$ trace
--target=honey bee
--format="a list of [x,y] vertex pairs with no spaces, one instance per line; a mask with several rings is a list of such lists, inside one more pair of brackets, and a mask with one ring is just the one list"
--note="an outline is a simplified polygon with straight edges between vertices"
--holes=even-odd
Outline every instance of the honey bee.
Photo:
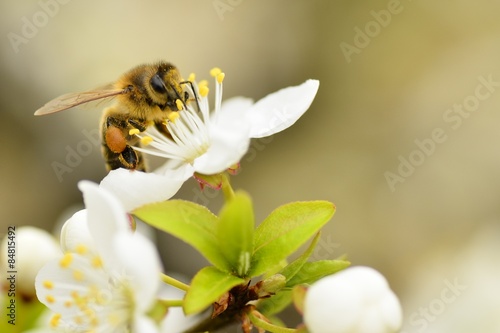
[[[140,65],[123,74],[115,83],[93,90],[76,93],[69,93],[58,97],[50,101],[35,112],[35,116],[51,114],[69,109],[82,104],[105,99],[114,99],[114,104],[104,110],[101,121],[102,151],[108,170],[123,168],[134,170],[146,171],[144,159],[140,152],[131,148],[140,144],[139,139],[130,131],[135,129],[142,133],[149,126],[154,126],[163,134],[170,136],[164,123],[169,113],[180,110],[188,101],[190,96],[187,90],[182,88],[184,84],[191,84],[191,91],[195,94],[190,81],[183,81],[177,68],[172,64],[165,62],[160,62],[155,64]],[[198,104],[196,94],[194,98]]]

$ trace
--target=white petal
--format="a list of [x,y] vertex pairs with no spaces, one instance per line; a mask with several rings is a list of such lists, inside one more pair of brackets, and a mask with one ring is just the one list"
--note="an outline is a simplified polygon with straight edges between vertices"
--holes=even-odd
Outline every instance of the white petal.
[[206,153],[196,159],[193,165],[195,170],[200,173],[209,175],[222,172],[240,161],[247,151],[250,144],[249,131],[248,123],[241,118],[235,119],[230,116],[228,117],[221,117],[210,127],[211,145]]
[[133,323],[131,332],[134,333],[155,333],[159,332],[159,329],[152,319],[149,318],[145,316],[141,315],[142,316],[136,316]]
[[216,112],[225,116],[226,113],[235,114],[239,117],[244,118],[247,111],[255,102],[250,98],[242,97],[235,97],[225,100],[222,104],[220,109]]
[[61,229],[60,244],[61,248],[63,252],[76,252],[77,247],[83,245],[90,249],[94,249],[94,241],[91,235],[88,227],[88,223],[87,210],[83,209],[75,213],[71,218],[66,221]]
[[313,100],[319,87],[319,81],[310,79],[298,86],[288,87],[271,94],[258,101],[255,105],[248,110],[247,115],[247,119],[251,124],[250,138],[258,138],[268,136],[281,131],[291,126],[306,112]]
[[116,255],[116,262],[123,270],[130,282],[134,292],[135,304],[136,311],[145,312],[152,304],[159,289],[161,268],[160,258],[155,246],[144,236],[138,233],[132,234],[123,233],[115,236],[113,240],[113,250]]
[[181,161],[173,159],[169,160],[160,167],[156,169],[153,173],[166,177],[170,179],[176,179],[180,181],[185,181],[192,177],[194,172],[194,169],[191,164]]
[[106,249],[110,238],[119,232],[131,232],[129,219],[124,208],[118,200],[110,193],[105,189],[100,188],[96,183],[85,181],[81,181],[77,184],[83,193],[85,205],[87,209],[88,227],[99,253]]
[[[80,310],[74,306],[66,306],[65,301],[75,301],[71,294],[76,291],[83,297],[91,290],[91,288],[100,290],[107,295],[108,277],[102,269],[91,265],[91,257],[75,254],[71,254],[71,262],[66,266],[60,265],[60,259],[50,261],[40,269],[35,281],[35,285],[38,299],[53,311],[66,315],[76,314]],[[75,279],[75,273],[77,271],[81,274],[81,278]],[[47,281],[51,286],[46,285]],[[48,299],[49,294],[52,299]]]
[[350,268],[335,274],[326,277],[316,282],[308,289],[304,304],[304,321],[310,333],[345,333],[349,332],[366,333],[394,333],[398,331],[401,325],[402,318],[401,309],[397,298],[389,287],[385,278],[378,272],[372,268],[359,266]]
[[138,171],[131,171],[123,169],[111,170],[108,175],[100,182],[100,187],[104,188],[115,195],[121,202],[127,211],[129,212],[145,204],[168,200],[170,198],[175,195],[184,182],[182,179],[175,179],[152,173],[146,173]]

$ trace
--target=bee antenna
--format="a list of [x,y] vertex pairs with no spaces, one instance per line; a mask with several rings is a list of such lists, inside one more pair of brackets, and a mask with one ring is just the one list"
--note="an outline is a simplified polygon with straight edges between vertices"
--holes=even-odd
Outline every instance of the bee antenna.
[[[182,81],[178,83],[181,84],[189,84],[194,95],[194,96],[196,103],[198,111],[199,112],[201,112],[201,109],[199,104],[199,100],[195,88],[194,90],[193,82],[186,80],[188,81]],[[186,105],[185,104],[184,100],[181,99],[184,105]]]

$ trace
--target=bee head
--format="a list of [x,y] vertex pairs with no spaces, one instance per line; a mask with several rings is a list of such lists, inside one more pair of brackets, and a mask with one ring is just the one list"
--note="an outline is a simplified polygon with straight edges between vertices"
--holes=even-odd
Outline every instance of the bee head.
[[157,66],[157,70],[151,76],[147,85],[151,89],[147,89],[151,100],[166,110],[177,111],[177,107],[176,100],[183,100],[183,90],[180,85],[181,77],[176,67],[168,63],[161,63]]

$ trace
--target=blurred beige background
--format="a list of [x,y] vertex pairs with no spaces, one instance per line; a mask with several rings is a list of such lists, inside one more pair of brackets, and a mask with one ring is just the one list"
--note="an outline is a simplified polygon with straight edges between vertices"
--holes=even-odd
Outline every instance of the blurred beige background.
[[[81,204],[81,195],[76,186],[79,179],[101,180],[105,172],[99,149],[85,134],[97,130],[100,112],[95,110],[75,110],[37,119],[32,113],[47,101],[63,93],[88,89],[110,82],[135,65],[162,59],[175,63],[186,77],[191,71],[204,78],[212,66],[219,66],[226,72],[225,97],[242,95],[258,99],[273,91],[316,77],[322,83],[317,97],[307,114],[294,127],[273,137],[271,142],[255,141],[248,156],[242,161],[242,172],[232,179],[235,187],[245,189],[253,196],[257,219],[262,220],[273,208],[288,201],[323,199],[333,201],[339,210],[325,231],[316,259],[333,258],[346,252],[353,264],[373,266],[385,274],[403,302],[405,332],[499,332],[500,324],[499,220],[500,176],[500,22],[500,2],[408,0],[374,1],[266,1],[262,0],[166,1],[57,1],[58,8],[45,5],[54,1],[0,2],[1,59],[0,63],[2,142],[0,225],[2,234],[9,225],[35,225],[51,230],[67,209]],[[190,276],[205,263],[195,252],[167,237],[159,237],[167,268]],[[201,196],[195,182],[186,183],[177,197],[208,204],[216,212],[222,198],[210,190]],[[78,149],[85,152],[68,173],[57,176],[52,163],[66,164],[67,155]]]

